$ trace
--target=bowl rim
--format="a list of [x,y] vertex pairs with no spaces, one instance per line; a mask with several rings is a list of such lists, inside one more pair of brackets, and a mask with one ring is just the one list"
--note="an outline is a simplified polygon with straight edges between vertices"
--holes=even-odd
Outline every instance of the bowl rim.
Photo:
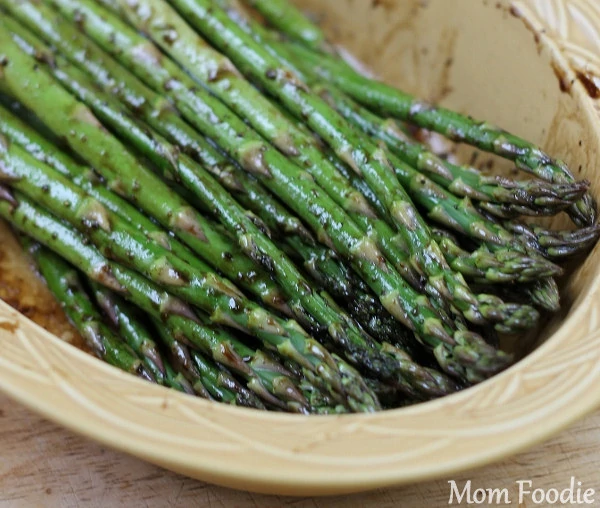
[[[238,481],[243,481],[245,490],[268,493],[275,484],[277,493],[302,494],[308,490],[312,495],[354,492],[433,479],[485,465],[540,443],[600,406],[600,391],[585,389],[600,380],[600,350],[594,359],[589,359],[598,365],[594,373],[581,388],[568,411],[564,411],[561,405],[546,413],[543,428],[527,428],[519,435],[512,433],[510,439],[478,453],[460,456],[448,462],[429,463],[422,467],[403,468],[400,472],[392,467],[387,473],[378,470],[372,474],[363,471],[332,478],[319,471],[299,478],[279,467],[248,469],[228,463],[222,466],[206,464],[163,445],[148,446],[148,441],[124,441],[119,425],[105,426],[98,423],[92,407],[76,407],[81,400],[68,393],[62,393],[70,408],[78,410],[75,420],[72,413],[57,410],[53,400],[44,393],[21,387],[21,383],[11,383],[7,376],[0,374],[0,391],[44,417],[76,433],[118,450],[193,477],[221,485],[235,488]],[[218,411],[265,421],[265,424],[296,423],[320,420],[337,421],[342,420],[346,423],[390,417],[397,421],[408,415],[428,410],[433,413],[435,408],[460,399],[469,399],[505,378],[511,378],[519,371],[523,371],[540,356],[553,346],[553,339],[567,323],[578,318],[586,309],[580,306],[552,337],[529,355],[502,373],[480,384],[443,398],[404,408],[371,414],[325,415],[306,416],[264,412],[252,409],[227,406],[188,396],[158,385],[151,385],[101,361],[81,350],[63,341],[31,321],[16,326],[35,336],[56,352],[110,377],[126,382],[132,389],[171,403],[179,402],[197,407],[201,412],[218,406]],[[3,314],[21,315],[0,300],[0,336],[5,334]],[[594,340],[600,344],[600,330],[584,336],[586,341]],[[600,291],[600,277],[590,291]],[[0,356],[0,367],[4,359]],[[9,320],[9,327],[15,324]]]
[[[244,464],[224,462],[210,463],[174,447],[169,439],[148,445],[148,441],[123,432],[123,422],[97,418],[99,408],[74,388],[66,391],[67,373],[56,375],[49,361],[39,355],[35,360],[42,371],[52,377],[50,385],[32,389],[38,379],[17,375],[0,351],[0,370],[0,391],[54,422],[105,445],[170,468],[175,471],[223,485],[235,487],[243,483],[245,489],[263,492],[274,491],[285,493],[347,493],[435,478],[487,464],[539,443],[600,406],[600,391],[587,388],[600,379],[600,347],[587,359],[570,358],[573,368],[588,362],[586,383],[579,383],[577,392],[567,393],[549,409],[537,413],[517,428],[521,431],[499,427],[499,434],[507,433],[507,439],[497,439],[488,446],[446,460],[408,467],[383,469],[349,469],[332,477],[323,473],[327,465],[304,472],[301,476],[278,465],[249,468]],[[600,305],[593,296],[600,290],[600,277],[596,277],[581,297],[581,303],[563,322],[548,340],[525,358],[494,378],[456,394],[414,406],[370,415],[304,416],[258,412],[254,410],[217,405],[201,399],[195,399],[160,386],[150,385],[100,361],[54,336],[0,301],[0,340],[30,350],[33,343],[55,363],[76,362],[79,368],[90,372],[90,384],[107,375],[111,385],[127,384],[133,395],[144,393],[149,400],[143,410],[151,411],[186,406],[200,414],[221,414],[234,419],[239,415],[250,421],[259,420],[277,425],[306,425],[308,420],[326,427],[328,422],[341,422],[351,427],[386,425],[389,419],[397,424],[404,418],[432,413],[443,407],[457,407],[462,400],[479,398],[490,405],[490,396],[502,396],[501,386],[506,386],[526,373],[533,374],[532,365],[541,358],[551,358],[556,343],[568,334],[568,328]],[[520,15],[529,28],[537,33],[540,44],[549,50],[551,61],[568,75],[573,73],[566,59],[551,36],[544,34],[535,17],[518,1]],[[591,105],[582,108],[600,141],[600,123],[582,86],[576,82],[570,92],[579,103]],[[577,342],[594,342],[600,346],[600,330],[591,330]],[[456,412],[454,425],[465,417]],[[474,429],[453,429],[464,435]]]

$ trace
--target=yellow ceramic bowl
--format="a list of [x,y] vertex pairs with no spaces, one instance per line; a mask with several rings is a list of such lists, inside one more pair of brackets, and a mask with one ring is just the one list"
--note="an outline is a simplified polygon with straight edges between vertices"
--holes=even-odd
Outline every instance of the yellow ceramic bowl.
[[[226,407],[145,383],[106,365],[43,330],[5,304],[0,304],[0,388],[18,401],[78,433],[186,475],[232,487],[271,493],[302,494],[326,494],[350,492],[440,476],[496,460],[545,438],[597,406],[600,401],[600,332],[598,328],[600,251],[596,248],[564,285],[565,313],[543,330],[539,347],[507,371],[480,385],[441,400],[379,414],[332,417],[302,417]],[[583,9],[587,30],[598,11],[594,1],[517,2],[511,6],[499,1],[431,0],[303,0],[300,4],[319,15],[334,40],[345,46],[385,79],[423,97],[498,124],[544,146],[551,154],[565,159],[580,177],[591,179],[597,196],[600,186],[600,127],[588,93],[551,37],[544,33],[534,13],[535,8],[559,7],[557,21],[567,7]],[[4,255],[12,243],[2,228]]]

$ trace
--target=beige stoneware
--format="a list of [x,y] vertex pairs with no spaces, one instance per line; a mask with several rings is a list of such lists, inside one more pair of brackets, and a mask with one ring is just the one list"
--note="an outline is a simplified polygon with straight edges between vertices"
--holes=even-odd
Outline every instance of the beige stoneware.
[[[546,325],[534,351],[501,375],[462,393],[413,407],[376,414],[333,417],[303,417],[232,408],[196,399],[141,381],[104,364],[42,328],[0,301],[0,390],[52,420],[104,444],[189,476],[232,487],[269,493],[310,495],[344,493],[443,476],[496,460],[547,438],[600,404],[600,262],[598,247],[569,277],[563,286],[564,312]],[[418,95],[500,125],[542,145],[549,153],[565,159],[580,177],[591,179],[595,195],[600,197],[600,124],[594,105],[600,49],[600,9],[596,0],[539,0],[508,3],[488,0],[303,0],[299,3],[318,17],[334,39],[364,62],[384,79]],[[6,227],[0,228],[0,292],[30,316],[69,340],[69,332],[51,323],[56,308],[36,281],[30,278]],[[498,170],[508,170],[509,166],[495,163]],[[527,349],[516,342],[517,353]],[[567,226],[562,218],[554,225]]]

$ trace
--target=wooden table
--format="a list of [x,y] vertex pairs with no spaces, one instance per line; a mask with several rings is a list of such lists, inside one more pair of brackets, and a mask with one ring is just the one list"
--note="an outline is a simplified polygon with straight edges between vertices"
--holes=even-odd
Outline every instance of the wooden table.
[[[450,492],[448,479],[348,496],[329,498],[293,498],[266,496],[231,490],[182,477],[119,452],[115,452],[54,425],[0,394],[0,508],[29,508],[37,506],[60,507],[132,507],[139,506],[163,508],[180,507],[264,507],[291,506],[298,508],[365,506],[388,507],[428,507],[447,506]],[[535,488],[567,488],[571,476],[597,491],[596,498],[600,507],[600,412],[596,412],[541,446],[497,464],[459,475],[454,479],[459,486],[471,478],[473,488],[509,488],[513,506],[517,506],[516,480],[532,480]]]

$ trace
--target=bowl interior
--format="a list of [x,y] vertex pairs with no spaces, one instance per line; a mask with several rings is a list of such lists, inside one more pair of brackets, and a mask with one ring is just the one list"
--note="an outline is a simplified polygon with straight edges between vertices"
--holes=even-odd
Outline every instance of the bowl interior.
[[[565,317],[559,326],[550,322],[540,337],[553,337],[523,360],[492,380],[453,396],[417,406],[378,414],[335,417],[302,417],[256,412],[209,403],[142,382],[99,362],[48,333],[0,302],[0,389],[59,423],[100,441],[179,472],[232,487],[272,493],[315,494],[350,492],[433,477],[493,460],[546,437],[598,403],[599,395],[592,388],[600,376],[600,335],[596,330],[594,295],[598,288],[598,248],[564,282]],[[590,179],[596,196],[600,177],[595,171],[600,151],[600,132],[585,92],[546,34],[533,35],[537,24],[523,5],[510,9],[502,2],[465,2],[461,0],[339,0],[332,2],[301,0],[297,2],[321,20],[333,39],[348,49],[383,79],[417,95],[502,126],[543,146],[548,152],[566,160],[580,176]],[[13,252],[6,228],[2,230],[4,253]],[[511,171],[510,165],[494,161],[494,170]],[[553,225],[566,228],[567,220],[559,217]],[[457,155],[470,158],[472,150],[461,149]],[[482,154],[477,161],[487,163]]]

